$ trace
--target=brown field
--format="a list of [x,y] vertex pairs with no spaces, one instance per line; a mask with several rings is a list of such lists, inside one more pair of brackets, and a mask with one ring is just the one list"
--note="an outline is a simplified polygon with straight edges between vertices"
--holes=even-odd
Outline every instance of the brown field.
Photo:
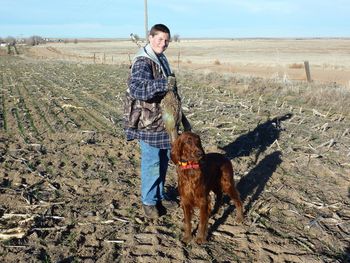
[[[183,108],[192,124],[194,131],[200,134],[206,151],[221,151],[230,158],[235,170],[235,178],[244,206],[246,219],[243,225],[237,225],[234,219],[235,207],[226,198],[222,207],[209,221],[209,241],[206,245],[182,244],[182,211],[178,206],[156,221],[146,221],[141,209],[139,187],[140,156],[137,142],[125,142],[122,127],[122,104],[128,72],[129,59],[136,50],[136,45],[128,41],[53,44],[21,49],[21,56],[0,55],[0,262],[344,262],[350,261],[350,73],[350,40],[342,39],[316,40],[190,40],[171,44],[167,52],[171,63],[177,74],[180,92],[183,98]],[[166,187],[169,194],[179,203],[175,170],[171,164]],[[309,60],[313,82],[306,83],[303,60]]]
[[[249,76],[256,76],[268,78],[278,78],[284,80],[305,80],[306,76],[304,68],[304,61],[309,61],[312,79],[321,82],[335,82],[350,87],[350,39],[242,39],[240,40],[183,40],[179,42],[170,44],[167,54],[175,71],[185,71],[189,69],[201,72],[237,73]],[[110,41],[108,42],[100,42],[62,43],[39,46],[32,50],[35,56],[42,56],[48,58],[60,58],[66,60],[77,61],[94,62],[94,53],[96,63],[118,64],[123,63],[128,64],[138,47],[130,41]]]

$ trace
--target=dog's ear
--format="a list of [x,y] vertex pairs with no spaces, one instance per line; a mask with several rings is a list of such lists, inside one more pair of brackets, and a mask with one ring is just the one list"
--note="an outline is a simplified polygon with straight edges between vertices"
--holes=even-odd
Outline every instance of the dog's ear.
[[180,160],[181,151],[182,143],[181,136],[179,136],[172,144],[170,155],[171,159],[176,166]]

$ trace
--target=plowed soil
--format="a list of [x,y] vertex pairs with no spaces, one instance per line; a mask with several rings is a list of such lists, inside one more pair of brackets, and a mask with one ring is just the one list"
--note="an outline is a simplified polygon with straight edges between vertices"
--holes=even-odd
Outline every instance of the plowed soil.
[[[41,59],[31,56],[0,56],[0,262],[350,262],[350,250],[350,91],[346,87],[333,83],[307,82],[283,79],[251,77],[210,72],[204,73],[189,69],[178,74],[179,89],[183,99],[183,108],[192,124],[194,132],[199,133],[207,152],[218,151],[229,157],[235,170],[235,180],[244,203],[245,221],[242,225],[235,224],[235,207],[226,197],[220,210],[210,218],[208,243],[198,246],[194,241],[187,245],[181,242],[183,216],[177,191],[177,180],[174,164],[170,166],[165,189],[177,204],[158,220],[150,221],[145,218],[140,204],[140,156],[137,142],[126,142],[122,131],[122,107],[129,65],[85,63]],[[193,225],[199,223],[197,213]]]

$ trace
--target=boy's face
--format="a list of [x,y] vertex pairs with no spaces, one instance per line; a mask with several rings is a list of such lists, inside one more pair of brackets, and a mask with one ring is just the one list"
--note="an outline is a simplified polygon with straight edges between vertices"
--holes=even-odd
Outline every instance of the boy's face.
[[169,40],[169,35],[170,34],[159,31],[153,36],[150,35],[149,37],[149,41],[151,46],[153,50],[156,54],[160,54],[164,52],[167,48],[169,44],[170,38]]

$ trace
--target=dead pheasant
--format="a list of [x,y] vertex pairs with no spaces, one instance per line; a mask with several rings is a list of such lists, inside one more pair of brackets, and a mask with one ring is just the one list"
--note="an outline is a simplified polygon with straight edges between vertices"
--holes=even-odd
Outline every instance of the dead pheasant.
[[179,96],[177,92],[176,84],[176,80],[175,76],[168,76],[168,85],[169,89],[164,97],[161,102],[162,114],[162,118],[164,122],[166,130],[170,137],[170,142],[174,142],[178,135],[178,130],[182,119],[181,102]]

